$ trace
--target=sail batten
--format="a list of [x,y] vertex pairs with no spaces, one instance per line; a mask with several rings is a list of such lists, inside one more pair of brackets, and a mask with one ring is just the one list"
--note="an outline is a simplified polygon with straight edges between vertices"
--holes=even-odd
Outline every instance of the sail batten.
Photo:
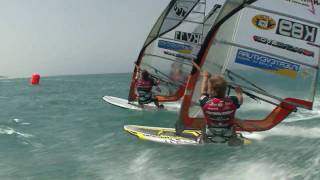
[[157,78],[157,79],[162,80],[169,80],[164,82],[168,82],[174,85],[181,85],[184,83],[180,81],[172,81],[169,76],[168,76],[164,73],[160,71],[156,68],[148,64],[143,64],[141,65],[146,66],[154,70],[155,72],[156,73],[154,74],[151,74],[151,76],[157,76],[155,75],[156,74],[160,74],[160,75],[165,77],[164,79],[159,77],[158,75]]
[[[203,23],[199,21],[185,20],[183,21],[185,22],[197,24],[201,24]],[[167,20],[179,21],[179,19],[177,18],[170,17],[166,19],[169,19]]]
[[[175,62],[179,62],[180,63],[191,67],[192,65],[190,60],[192,59],[187,59],[192,57],[185,58],[182,63],[180,59],[179,61],[174,59],[169,58],[156,55],[152,54],[145,54],[145,56],[148,56],[162,58],[164,60],[172,61]],[[191,63],[186,63],[189,62]]]

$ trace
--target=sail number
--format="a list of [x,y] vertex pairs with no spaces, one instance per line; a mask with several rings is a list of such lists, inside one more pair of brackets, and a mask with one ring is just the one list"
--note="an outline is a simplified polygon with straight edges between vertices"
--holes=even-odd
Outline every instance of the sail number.
[[317,30],[318,31],[316,27],[314,27],[299,23],[283,19],[280,19],[278,25],[278,27],[276,33],[280,35],[286,36],[302,40],[311,42],[315,42],[317,34]]
[[184,7],[179,4],[178,3],[177,1],[173,8],[174,12],[175,10],[175,15],[179,17],[185,17],[187,13],[188,9],[187,7]]
[[201,43],[202,35],[198,33],[191,33],[179,31],[176,31],[175,34],[175,40],[186,42],[188,42],[192,43],[197,44]]

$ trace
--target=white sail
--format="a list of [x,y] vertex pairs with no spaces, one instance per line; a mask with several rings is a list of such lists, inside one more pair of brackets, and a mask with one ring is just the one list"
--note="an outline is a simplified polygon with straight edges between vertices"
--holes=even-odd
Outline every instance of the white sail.
[[[142,70],[147,70],[154,77],[161,81],[160,86],[161,92],[156,92],[159,101],[178,101],[183,95],[186,82],[192,70],[192,59],[198,55],[199,51],[202,46],[204,37],[206,36],[212,24],[206,24],[206,19],[213,19],[221,8],[220,1],[216,0],[172,0],[156,22],[143,47],[136,63]],[[132,80],[129,96],[129,100],[133,100],[136,98],[134,93],[135,87],[135,83],[134,78],[136,74],[136,69],[135,69]]]
[[[308,109],[312,109],[315,93],[319,63],[320,43],[320,7],[316,1],[307,1],[311,4],[309,8],[304,5],[299,4],[289,0],[227,0],[219,16],[205,41],[197,59],[197,64],[203,64],[203,68],[212,74],[223,74],[229,82],[231,88],[237,86],[241,86],[247,94],[252,98],[258,99],[263,102],[267,109],[270,108],[265,114],[258,114],[265,119],[250,121],[243,121],[246,130],[252,131],[265,130],[274,126],[281,121],[297,107]],[[198,72],[194,72],[189,80],[181,111],[181,122],[188,128],[193,128],[201,126],[202,119],[201,114],[201,109],[198,103],[199,97],[201,79]],[[257,114],[252,116],[250,117],[257,118]],[[242,117],[248,120],[249,117]]]

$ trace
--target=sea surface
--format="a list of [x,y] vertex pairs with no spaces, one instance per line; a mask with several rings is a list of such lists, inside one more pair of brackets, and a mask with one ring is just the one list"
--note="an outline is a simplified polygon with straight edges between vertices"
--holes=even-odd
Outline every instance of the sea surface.
[[316,180],[320,179],[320,112],[319,99],[317,95],[314,111],[301,111],[292,116],[272,130],[266,132],[252,134],[255,138],[253,144],[240,147],[229,147],[224,145],[181,146],[167,145],[143,141],[139,140],[123,131],[123,125],[130,124],[153,126],[173,127],[177,117],[177,113],[163,111],[145,112],[131,111],[115,107],[102,101],[103,95],[109,95],[126,98],[128,94],[130,79],[130,74],[107,74],[103,75],[61,76],[42,78],[40,86],[29,86],[29,79],[6,79],[0,80],[0,180],[128,180],[223,180]]

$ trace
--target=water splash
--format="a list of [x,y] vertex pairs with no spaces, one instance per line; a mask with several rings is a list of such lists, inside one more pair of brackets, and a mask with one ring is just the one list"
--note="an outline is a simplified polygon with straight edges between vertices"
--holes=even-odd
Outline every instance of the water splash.
[[14,128],[6,127],[1,128],[0,126],[0,136],[1,134],[6,135],[17,135],[21,137],[28,138],[33,137],[33,135],[19,132],[13,129]]
[[209,169],[204,173],[200,176],[200,180],[210,180],[214,179],[221,180],[225,179],[232,180],[246,180],[250,179],[269,180],[284,180],[291,179],[295,176],[293,172],[294,172],[294,168],[288,167],[284,167],[283,165],[263,160],[258,161],[237,162],[227,162],[220,166],[216,169]]
[[154,157],[154,152],[151,150],[145,150],[140,153],[136,158],[131,161],[129,167],[129,171],[128,169],[130,176],[131,177],[136,180],[144,179],[163,180],[170,179],[174,179],[176,178],[170,176],[170,174],[166,173],[167,168],[165,164],[159,164],[154,160],[153,155]]
[[282,125],[280,125],[268,131],[260,132],[249,133],[245,132],[241,134],[244,134],[242,135],[250,139],[257,140],[261,141],[262,140],[268,137],[277,136],[296,137],[304,138],[309,139],[316,139],[320,138],[320,128],[318,127],[309,128],[305,127]]

